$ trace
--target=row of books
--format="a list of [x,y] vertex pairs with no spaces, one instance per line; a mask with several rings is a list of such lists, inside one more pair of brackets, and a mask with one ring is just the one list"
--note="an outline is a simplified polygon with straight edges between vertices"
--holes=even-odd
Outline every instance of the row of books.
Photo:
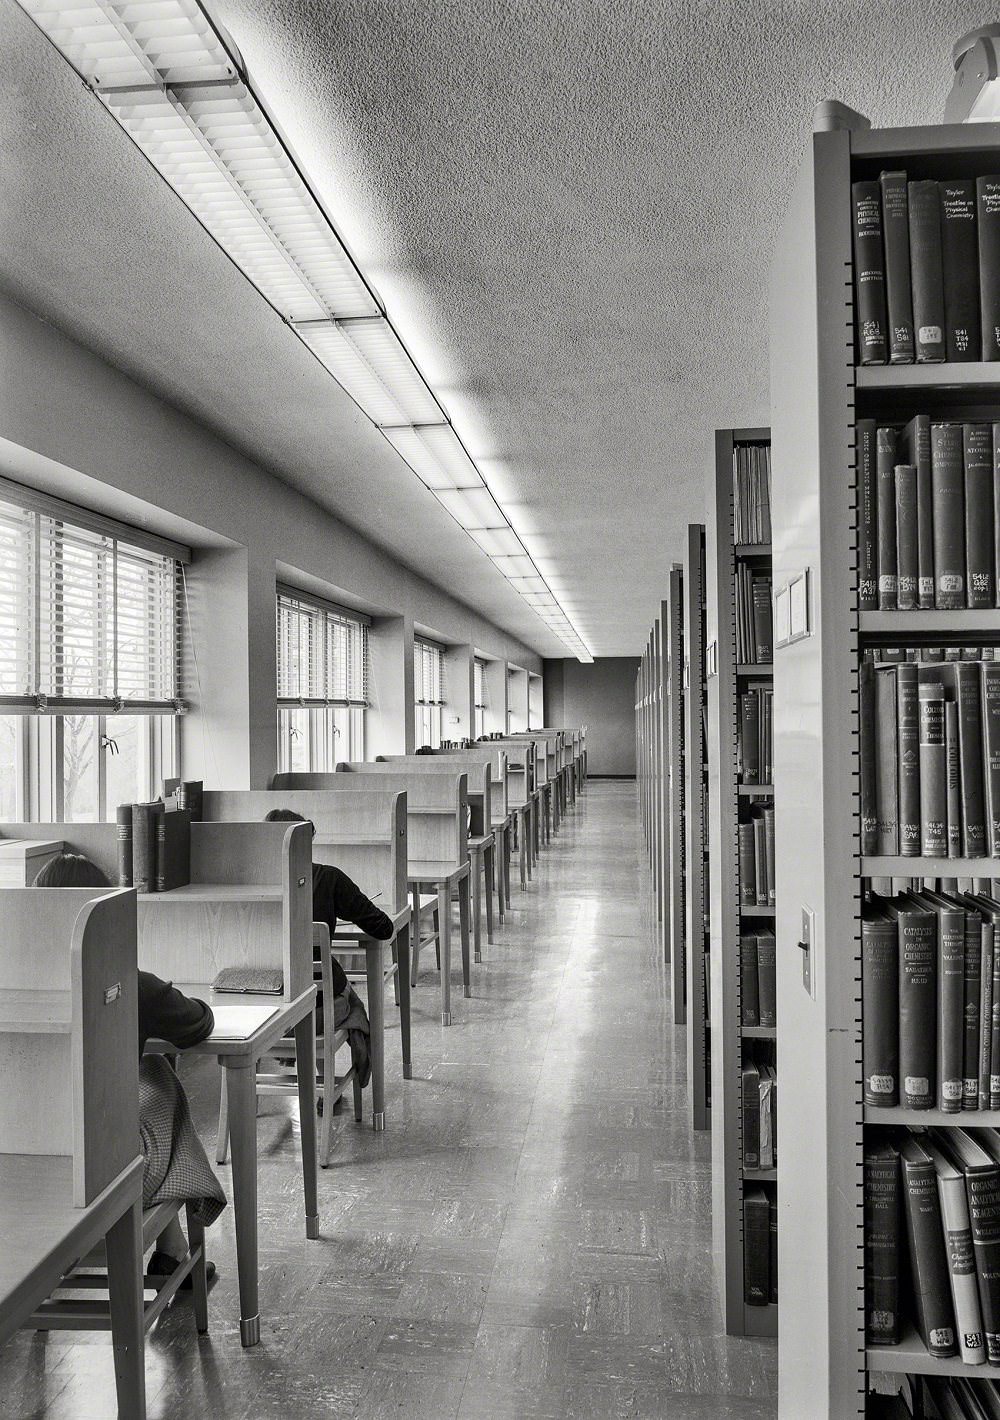
[[926,889],[885,898],[872,894],[862,911],[862,1062],[865,1104],[958,1113],[1000,1108],[1000,901],[985,894],[944,893]]
[[742,933],[740,939],[741,1026],[776,1028],[776,942],[774,932],[768,929],[755,933]]
[[769,664],[773,657],[773,630],[770,574],[756,573],[745,563],[740,562],[736,569],[736,655],[738,664]]
[[764,1060],[748,1059],[743,1065],[741,1074],[742,1158],[744,1171],[774,1169],[777,1165],[777,1088],[775,1065]]
[[154,802],[119,805],[116,810],[116,831],[119,886],[136,888],[139,893],[162,892],[190,883],[191,841],[191,817],[189,812],[158,800]]
[[763,808],[755,808],[748,819],[738,822],[738,857],[740,902],[741,906],[766,906],[775,904],[775,830],[774,809],[770,805]]
[[733,478],[734,538],[736,544],[769,544],[771,540],[771,503],[770,444],[756,445],[737,445],[734,449]]
[[739,699],[738,748],[738,771],[740,782],[747,785],[772,783],[773,773],[773,690],[770,684],[750,687],[741,693]]
[[862,365],[1000,360],[1000,176],[987,175],[974,179],[908,181],[905,171],[883,172],[878,180],[852,183],[852,202],[858,355]]
[[864,659],[860,668],[860,784],[862,852],[866,854],[949,857],[1000,856],[1000,662],[990,660],[877,663]]
[[986,646],[980,647],[960,646],[889,647],[883,646],[866,648],[863,654],[865,659],[877,664],[898,664],[912,661],[918,663],[938,663],[948,661],[994,661],[1000,659],[1000,647]]
[[774,1193],[760,1186],[745,1189],[743,1200],[744,1294],[746,1304],[752,1306],[765,1306],[778,1301],[778,1232],[777,1201]]
[[869,1140],[864,1153],[865,1285],[866,1339],[870,1346],[892,1346],[901,1342],[907,1318],[914,1324],[932,1358],[960,1357],[968,1365],[1000,1365],[1000,1137],[995,1130],[959,1128],[900,1133]]
[[920,414],[903,426],[882,425],[873,419],[860,419],[856,427],[859,480],[859,608],[887,610],[988,608],[997,605],[997,566],[1000,529],[996,489],[1000,473],[1000,424],[935,422]]
[[[940,1420],[1000,1420],[1000,1383],[991,1379],[972,1379],[960,1376],[946,1377],[925,1377],[925,1385]],[[900,1398],[901,1409],[896,1413],[904,1420],[912,1414]],[[924,1414],[930,1416],[930,1410],[925,1410]]]

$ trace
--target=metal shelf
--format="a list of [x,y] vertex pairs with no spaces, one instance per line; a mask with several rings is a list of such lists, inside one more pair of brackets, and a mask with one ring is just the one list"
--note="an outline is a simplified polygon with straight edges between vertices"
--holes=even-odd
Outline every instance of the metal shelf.
[[932,634],[936,637],[966,639],[974,633],[984,634],[1000,638],[1000,608],[967,608],[954,610],[920,609],[901,611],[884,611],[864,610],[859,612],[859,631],[863,637],[893,638],[893,644],[902,643],[915,636]]
[[862,856],[860,860],[860,872],[863,877],[934,878],[978,877],[985,878],[1000,877],[1000,858],[949,858],[894,856]]
[[970,362],[876,366],[857,366],[855,372],[856,388],[861,391],[935,390],[940,389],[1000,393],[1000,362]]
[[977,1128],[1000,1128],[1000,1111],[961,1111],[957,1113],[947,1113],[938,1109],[924,1110],[913,1110],[898,1106],[886,1107],[865,1105],[864,1111],[865,1124]]
[[756,785],[748,784],[740,784],[738,787],[738,792],[740,796],[753,797],[758,797],[773,796],[774,792],[773,785],[769,784]]
[[773,674],[773,663],[748,664],[738,664],[736,668],[736,674],[740,677],[747,677],[768,676]]
[[996,1368],[985,1364],[973,1366],[966,1363],[958,1356],[942,1359],[930,1356],[922,1340],[914,1329],[909,1329],[904,1335],[900,1345],[866,1347],[866,1363],[869,1371],[948,1376],[965,1376],[971,1379],[996,1377]]

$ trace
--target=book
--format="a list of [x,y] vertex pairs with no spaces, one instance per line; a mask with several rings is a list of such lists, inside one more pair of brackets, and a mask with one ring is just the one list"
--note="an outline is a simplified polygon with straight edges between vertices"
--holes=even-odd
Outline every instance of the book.
[[762,1170],[774,1169],[776,1165],[776,1156],[773,1107],[776,1080],[774,1068],[766,1063],[759,1065],[760,1078],[759,1089],[759,1165]]
[[767,1306],[770,1293],[770,1213],[768,1195],[764,1188],[757,1186],[745,1189],[743,1201],[744,1245],[744,1299],[748,1306]]
[[983,662],[981,670],[981,714],[983,739],[984,797],[984,813],[986,833],[986,850],[992,856],[1000,856],[1000,662]]
[[958,897],[965,911],[965,933],[963,983],[963,1084],[962,1111],[978,1111],[980,1044],[980,1006],[984,936],[991,931],[974,902],[964,897]]
[[147,893],[155,891],[156,875],[156,819],[163,810],[162,802],[154,801],[132,805],[133,884],[138,893]]
[[963,1105],[965,954],[966,914],[962,903],[942,893],[926,890],[917,897],[937,915],[937,1019],[936,1042],[937,1068],[937,1107],[944,1113],[960,1113]]
[[776,905],[776,859],[775,814],[773,806],[768,805],[764,807],[763,815],[765,846],[766,891],[766,899],[767,905]]
[[742,934],[740,940],[741,1024],[744,1028],[760,1026],[758,966],[758,941],[756,936],[751,934]]
[[914,363],[915,351],[911,283],[907,178],[905,172],[893,171],[880,174],[884,252],[888,355],[890,364]]
[[977,223],[980,308],[982,339],[982,360],[989,361],[1000,360],[1000,176],[981,176],[976,179],[976,219]]
[[965,606],[965,535],[963,429],[958,424],[932,423],[930,431],[931,445],[932,509],[934,532],[935,606],[941,609],[958,609]]
[[754,691],[746,691],[740,696],[740,751],[741,781],[746,784],[754,784],[762,782],[760,776],[760,698]]
[[951,689],[957,706],[958,748],[961,802],[961,852],[964,857],[983,857],[986,851],[980,663],[973,661],[942,662],[940,670],[946,690]]
[[945,700],[945,744],[948,857],[961,857],[961,780],[959,762],[958,705],[952,697]]
[[191,821],[189,813],[181,808],[162,812],[156,816],[155,832],[156,844],[155,891],[161,893],[190,883],[191,851]]
[[963,439],[966,579],[967,605],[971,608],[994,607],[996,597],[994,554],[994,527],[993,450],[992,425],[983,423],[966,423],[962,425]]
[[876,478],[877,500],[876,523],[878,538],[877,560],[878,570],[878,609],[883,610],[897,610],[897,565],[895,471],[897,460],[897,431],[890,427],[879,427],[876,432]]
[[911,1134],[900,1141],[903,1208],[918,1330],[930,1356],[944,1358],[956,1354],[955,1323],[936,1171],[933,1159],[919,1139]]
[[860,664],[859,697],[860,754],[859,792],[860,796],[861,848],[862,855],[872,855],[878,852],[876,786],[876,745],[877,727],[875,701],[875,664],[866,657]]
[[876,1106],[899,1105],[899,990],[900,976],[898,923],[881,899],[874,898],[863,908],[861,928],[862,1029],[862,1058],[865,1104]]
[[994,523],[994,561],[996,602],[1000,607],[1000,491],[1000,432],[1000,422],[994,422],[991,426],[993,454]]
[[858,602],[860,610],[874,610],[878,608],[878,533],[877,522],[878,496],[876,470],[876,421],[872,419],[858,419],[856,426],[856,457],[858,488]]
[[935,1166],[959,1353],[966,1364],[983,1364],[986,1360],[986,1352],[964,1173],[934,1144],[926,1143],[925,1147]]
[[941,228],[941,200],[937,183],[931,180],[911,181],[908,185],[909,219],[914,331],[917,362],[942,362],[945,357],[944,327],[945,323]]
[[897,700],[897,745],[898,819],[899,853],[903,856],[919,856],[921,840],[921,798],[919,740],[919,713],[918,690],[919,672],[916,663],[908,662],[898,665],[896,672]]
[[778,1213],[776,1196],[772,1193],[769,1197],[769,1233],[770,1237],[769,1260],[769,1292],[768,1299],[770,1303],[777,1304],[778,1300]]
[[123,804],[116,807],[116,844],[118,871],[118,887],[131,887],[133,883],[133,805]]
[[889,900],[885,905],[898,926],[899,996],[899,1067],[901,1104],[907,1109],[920,1110],[933,1108],[936,1102],[936,1017],[937,995],[936,970],[937,948],[937,924],[935,916],[919,901],[905,894]]
[[917,605],[921,608],[932,608],[934,604],[934,542],[930,436],[930,421],[927,415],[917,415],[905,426],[900,437],[899,451],[905,461],[916,467],[918,557],[918,584]]
[[753,577],[752,588],[754,646],[753,663],[758,664],[768,664],[773,658],[771,583],[770,578]]
[[875,701],[876,705],[876,748],[875,775],[877,854],[891,856],[897,854],[899,842],[898,823],[898,756],[897,751],[896,666],[877,665],[876,670]]
[[978,246],[976,220],[976,194],[974,181],[967,179],[956,179],[940,183],[942,259],[945,319],[945,351],[947,361],[974,361],[980,358],[982,343],[980,308]]
[[759,1024],[763,1027],[776,1028],[776,938],[772,931],[766,930],[758,933],[756,938],[757,950],[758,1002],[759,1010]]
[[920,817],[920,853],[925,856],[942,857],[948,854],[947,785],[944,689],[940,679],[930,680],[935,668],[927,667],[920,670],[918,688],[918,780],[917,793]]
[[753,819],[756,905],[763,906],[767,905],[768,898],[767,877],[765,824],[762,816],[755,814]]
[[975,1137],[965,1128],[948,1130],[947,1153],[964,1173],[982,1322],[988,1363],[1000,1365],[1000,1168],[994,1155],[979,1142],[989,1140],[989,1131]]
[[760,1169],[760,1124],[759,1101],[760,1073],[756,1064],[751,1061],[743,1065],[741,1073],[742,1081],[741,1103],[742,1121],[742,1159],[744,1172]]
[[977,1106],[980,1111],[988,1110],[991,1092],[993,1024],[996,937],[996,919],[981,896],[974,898],[982,916],[979,1016],[979,1061],[977,1091]]
[[900,1298],[901,1210],[901,1178],[898,1149],[886,1139],[865,1146],[863,1184],[865,1274],[865,1321],[866,1343],[873,1346],[898,1344],[901,1338]]
[[918,578],[919,556],[917,491],[917,469],[913,464],[897,464],[894,471],[895,484],[897,560],[897,605],[900,610],[916,609],[918,603]]
[[888,356],[886,328],[886,300],[881,198],[878,182],[865,181],[852,183],[852,202],[855,290],[857,309],[858,355],[861,365],[885,364]]
[[738,826],[738,859],[740,886],[740,900],[743,905],[757,905],[756,880],[756,867],[754,849],[754,828],[752,822],[741,822]]
[[201,821],[203,816],[203,781],[180,781],[178,792],[178,807],[187,811],[192,822]]

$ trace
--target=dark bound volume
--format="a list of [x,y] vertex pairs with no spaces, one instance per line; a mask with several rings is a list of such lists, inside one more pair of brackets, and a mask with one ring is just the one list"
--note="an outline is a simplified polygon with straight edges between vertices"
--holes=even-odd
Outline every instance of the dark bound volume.
[[886,329],[886,301],[880,184],[866,181],[852,184],[855,281],[857,308],[858,353],[861,365],[885,364],[888,356]]
[[744,1194],[743,1207],[744,1235],[744,1294],[746,1304],[752,1306],[767,1306],[770,1293],[770,1214],[768,1193],[760,1186],[747,1189]]
[[937,992],[936,985],[937,923],[935,915],[914,899],[901,895],[887,904],[887,909],[896,918],[899,934],[898,954],[899,968],[899,1069],[901,1103],[906,1109],[919,1110],[934,1108],[936,1100],[936,1024]]
[[769,1260],[769,1301],[773,1304],[778,1303],[778,1214],[776,1197],[772,1194],[769,1198],[769,1231],[770,1237]]
[[962,426],[955,424],[936,423],[931,425],[931,458],[934,540],[935,584],[935,606],[942,609],[958,609],[965,607],[964,467]]
[[742,780],[745,784],[760,784],[760,706],[759,697],[752,691],[743,693],[740,700],[741,722],[741,736],[740,740]]
[[741,1025],[745,1028],[760,1026],[758,970],[758,949],[756,936],[749,934],[740,936]]
[[981,355],[981,334],[975,185],[972,180],[959,179],[940,183],[942,257],[945,303],[945,346],[947,361],[977,361]]
[[920,894],[920,899],[936,913],[938,920],[937,943],[937,1107],[945,1113],[961,1113],[963,1097],[965,950],[965,908],[959,901],[944,894],[928,891]]
[[938,184],[931,180],[909,182],[908,188],[914,331],[917,361],[935,363],[945,360],[944,326],[945,322],[941,230],[941,205]]
[[873,899],[862,915],[862,989],[864,1101],[866,1105],[890,1106],[899,1104],[899,986],[900,972],[897,922],[878,899]]
[[896,429],[879,427],[876,437],[877,521],[878,545],[877,561],[878,569],[878,605],[880,610],[897,610],[897,559],[895,493],[895,474],[897,439]]
[[983,176],[976,179],[979,281],[983,361],[1000,360],[1000,176]]
[[877,851],[879,855],[895,855],[898,851],[898,793],[897,778],[898,768],[896,718],[896,666],[877,665],[876,670],[876,759],[875,768]]
[[898,796],[899,852],[902,856],[919,856],[921,840],[921,793],[919,755],[918,666],[913,661],[897,665]]
[[178,806],[187,811],[192,822],[201,821],[203,816],[203,781],[181,781],[178,790]]
[[866,1147],[864,1155],[864,1220],[866,1341],[868,1345],[896,1345],[901,1339],[899,1303],[901,1238],[901,1184],[899,1154],[893,1143],[880,1141]]
[[773,806],[765,806],[763,814],[765,845],[765,867],[766,897],[767,905],[776,905],[776,858],[775,819]]
[[[973,1365],[985,1363],[986,1355],[965,1178],[964,1173],[954,1165],[946,1150],[928,1143],[924,1145],[933,1159],[936,1170],[958,1343],[962,1362]],[[933,1137],[940,1142],[946,1143],[947,1131],[937,1131]]]
[[767,851],[764,819],[756,815],[753,819],[756,905],[763,906],[767,905],[768,896],[766,855]]
[[987,927],[974,903],[964,897],[959,899],[965,910],[965,931],[963,1009],[963,1088],[962,1105],[963,1111],[978,1111],[981,980],[984,936],[993,929]]
[[991,1091],[993,996],[995,967],[996,925],[993,915],[982,899],[974,899],[980,909],[982,920],[979,1019],[979,1059],[977,1092],[978,1110],[988,1110]]
[[872,419],[858,419],[856,426],[856,454],[858,485],[858,547],[859,563],[858,582],[859,610],[878,610],[878,555],[876,451],[876,421]]
[[983,739],[985,782],[985,813],[987,836],[987,850],[990,856],[1000,857],[1000,662],[988,661],[983,663],[981,671]]
[[986,852],[985,813],[983,789],[983,756],[980,663],[972,661],[944,661],[939,668],[947,692],[950,687],[958,708],[959,767],[962,816],[962,855],[968,857],[984,857]]
[[757,957],[759,1008],[759,1022],[762,1027],[776,1028],[776,941],[773,931],[763,931],[757,935]]
[[132,809],[133,833],[133,884],[139,893],[148,893],[156,890],[156,819],[163,811],[163,803],[156,801],[151,803],[133,804]]
[[738,824],[738,855],[740,886],[740,902],[745,905],[757,905],[756,882],[756,870],[754,846],[754,829],[752,821]]
[[992,607],[995,602],[993,453],[992,425],[966,422],[963,426],[966,576],[967,604],[970,608]]
[[917,486],[917,472],[914,464],[898,464],[895,469],[896,521],[897,551],[897,605],[900,610],[916,609],[918,603],[918,580],[919,558]]
[[754,646],[754,663],[759,664],[767,664],[773,660],[773,641],[770,579],[754,577],[752,587],[752,599]]
[[[982,1321],[989,1364],[1000,1364],[1000,1167],[990,1151],[965,1129],[948,1130],[947,1151],[964,1172]],[[984,1142],[991,1137],[985,1133],[980,1136]]]
[[859,702],[860,740],[860,791],[861,851],[863,855],[873,855],[878,851],[877,830],[876,780],[876,745],[877,725],[875,715],[875,667],[873,662],[866,658],[860,664],[860,698]]
[[885,278],[889,361],[893,364],[913,363],[915,356],[909,241],[909,223],[907,181],[905,172],[884,172],[880,175],[885,261]]
[[903,1180],[903,1202],[917,1325],[929,1355],[942,1358],[956,1354],[955,1321],[937,1181],[937,1174],[933,1159],[917,1138],[911,1135],[901,1141],[900,1150]]
[[918,415],[905,426],[900,440],[900,453],[905,460],[916,467],[918,551],[918,590],[917,605],[921,608],[932,608],[934,604],[934,543],[930,432],[930,418],[925,415]]
[[760,1074],[756,1065],[752,1062],[742,1067],[742,1127],[743,1133],[742,1148],[743,1166],[744,1170],[757,1170],[760,1165],[759,1145],[760,1141]]
[[118,876],[118,886],[130,888],[133,884],[133,805],[123,804],[116,807],[116,833]]
[[947,816],[947,799],[944,689],[939,679],[930,680],[934,668],[922,668],[918,687],[919,743],[920,853],[926,856],[943,857],[948,854]]
[[190,883],[191,846],[191,819],[189,813],[181,808],[160,813],[156,821],[156,875],[155,890],[161,893]]
[[954,699],[950,698],[945,700],[945,741],[948,835],[948,857],[961,857],[961,780],[959,758],[958,707]]

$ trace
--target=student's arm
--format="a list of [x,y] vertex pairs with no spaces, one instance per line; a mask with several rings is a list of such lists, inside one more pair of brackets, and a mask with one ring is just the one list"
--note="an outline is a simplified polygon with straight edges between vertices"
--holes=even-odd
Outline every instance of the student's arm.
[[189,997],[151,973],[139,971],[139,1017],[140,1039],[156,1037],[167,1041],[178,1049],[185,1049],[204,1041],[211,1033],[215,1025],[211,1008],[200,999]]
[[385,940],[393,936],[393,924],[390,918],[371,901],[348,876],[338,869],[334,869],[336,885],[336,910],[337,916],[355,925],[368,935],[377,939]]

